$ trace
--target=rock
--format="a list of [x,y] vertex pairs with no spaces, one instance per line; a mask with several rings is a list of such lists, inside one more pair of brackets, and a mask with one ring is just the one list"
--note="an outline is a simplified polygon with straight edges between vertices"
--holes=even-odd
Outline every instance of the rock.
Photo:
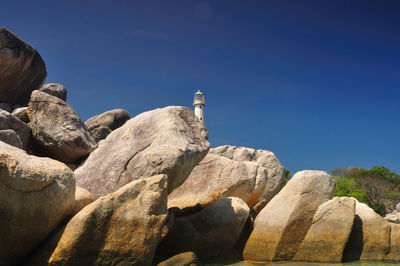
[[30,121],[27,112],[28,107],[19,107],[21,108],[14,109],[14,111],[12,113],[13,116],[17,118],[26,123],[29,123]]
[[0,102],[6,102],[12,104],[19,104],[24,105],[28,103],[32,91],[39,88],[43,83],[47,74],[45,64],[41,57],[34,47],[20,39],[6,28],[0,28]]
[[177,218],[174,225],[163,242],[159,246],[158,250],[162,254],[166,254],[171,255],[187,251],[192,251],[196,253],[200,259],[207,259],[214,258],[223,254],[233,248],[240,236],[250,212],[249,208],[244,201],[238,198],[230,197],[217,202],[205,208],[199,212],[185,217]]
[[167,178],[164,174],[145,179],[137,180],[130,183],[113,193],[98,199],[84,208],[70,220],[56,248],[49,261],[49,265],[151,265],[155,250],[161,239],[167,217]]
[[6,103],[0,103],[0,109],[4,110],[10,113],[13,111],[12,106]]
[[94,139],[98,142],[101,140],[105,139],[112,131],[109,127],[105,126],[100,126],[95,128],[90,131]]
[[387,256],[385,260],[389,262],[398,263],[400,262],[400,225],[396,224],[390,224],[391,228],[390,232],[390,251]]
[[262,195],[259,200],[259,202],[255,208],[257,213],[281,190],[284,184],[286,173],[285,169],[276,157],[271,151],[263,150],[256,150],[251,148],[230,146],[231,145],[225,145],[210,150],[210,154],[217,154],[226,157],[235,161],[254,162],[267,169],[268,180],[266,186]]
[[332,177],[325,172],[308,170],[298,172],[290,179],[286,185],[262,210],[255,219],[253,231],[245,246],[243,256],[245,260],[260,261],[288,261],[293,258],[312,224],[313,217],[320,205],[332,198],[333,188],[333,182]]
[[384,218],[386,221],[394,223],[400,223],[400,218],[398,214],[387,214]]
[[365,204],[361,203],[356,200],[356,215],[352,231],[343,256],[344,261],[352,261],[356,260],[367,261],[384,261],[390,250],[390,233],[391,227],[389,223],[388,223],[372,209]]
[[77,186],[76,188],[75,197],[75,203],[73,213],[74,216],[76,214],[86,206],[94,201],[93,195],[87,190],[83,188],[81,188]]
[[204,158],[209,148],[208,135],[204,126],[194,115],[193,111],[189,108],[172,106],[143,113],[128,121],[121,127],[115,130],[104,140],[99,142],[99,146],[75,172],[77,185],[89,190],[95,198],[112,192],[134,180],[161,173],[168,174],[168,191],[170,192],[184,182],[195,165]]
[[185,252],[174,256],[156,265],[159,266],[177,266],[175,265],[184,266],[195,266],[202,265],[194,252]]
[[128,112],[122,109],[115,109],[101,114],[91,118],[86,121],[85,123],[91,132],[96,141],[99,141],[106,138],[112,131],[122,126],[126,121],[130,119],[130,116]]
[[56,83],[50,83],[43,85],[39,90],[39,91],[44,92],[51,95],[56,97],[64,101],[66,101],[67,95],[67,91],[63,85]]
[[28,109],[28,115],[31,121],[30,125],[34,139],[37,145],[50,157],[66,163],[78,163],[97,147],[96,141],[94,140],[89,131],[76,112],[70,106],[60,99],[51,95],[36,90],[32,92],[32,96]]
[[322,204],[318,209],[313,219],[312,224],[308,232],[298,250],[293,260],[297,261],[341,263],[344,249],[349,238],[352,228],[355,215],[355,201],[353,198],[343,197],[334,197],[333,199]]
[[24,150],[29,150],[32,145],[32,134],[31,130],[28,125],[23,122],[6,111],[0,110],[0,130],[6,130],[11,129],[16,132],[20,139],[22,143],[22,146]]
[[261,196],[266,186],[267,180],[267,169],[254,162],[244,161],[237,161],[215,154],[208,154],[192,171],[184,183],[172,192],[168,197],[168,208],[177,207],[181,209],[191,208],[199,204],[204,207],[208,206],[227,197],[237,197],[242,199],[251,208],[258,203]]
[[399,211],[400,213],[400,204],[399,202],[396,206],[396,211]]
[[62,163],[56,161],[49,158],[42,158],[29,155],[24,151],[2,142],[0,142],[0,228],[0,260],[3,264],[7,265],[16,263],[26,255],[38,244],[48,236],[66,216],[68,216],[72,210],[74,202],[75,186],[73,172]]
[[2,141],[12,146],[16,147],[20,149],[23,149],[22,143],[18,135],[15,131],[11,129],[6,129],[8,130],[0,130],[0,141]]

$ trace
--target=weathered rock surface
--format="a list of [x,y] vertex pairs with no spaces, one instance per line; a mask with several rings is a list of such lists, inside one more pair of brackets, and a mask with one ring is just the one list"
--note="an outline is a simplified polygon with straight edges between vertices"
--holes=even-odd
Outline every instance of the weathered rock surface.
[[156,247],[161,239],[167,217],[167,179],[165,175],[158,175],[145,179],[133,181],[112,194],[100,198],[83,209],[69,221],[56,249],[49,260],[49,265],[151,265]]
[[23,149],[28,150],[31,146],[32,138],[32,134],[31,130],[29,126],[6,111],[0,110],[0,130],[4,130],[11,129],[16,132],[20,139],[22,143]]
[[165,239],[160,245],[158,251],[163,254],[172,255],[187,251],[192,251],[196,253],[200,259],[207,259],[216,257],[230,250],[238,240],[243,229],[250,212],[249,208],[244,201],[238,198],[229,197],[215,203],[194,214],[176,219],[175,223]]
[[258,213],[262,208],[280,191],[283,186],[286,173],[284,168],[275,155],[271,151],[263,150],[256,150],[251,148],[243,147],[237,147],[228,145],[224,145],[210,150],[210,154],[217,154],[236,161],[247,162],[254,162],[267,169],[268,179],[266,186],[259,200],[259,202],[255,208]]
[[355,215],[355,201],[353,198],[343,197],[334,197],[333,199],[322,204],[318,209],[313,219],[312,224],[308,232],[298,250],[293,260],[297,261],[320,262],[325,262],[338,263],[342,262],[343,251],[350,236]]
[[2,141],[10,145],[18,148],[23,149],[22,143],[18,135],[15,131],[11,129],[6,129],[8,130],[0,130],[0,141]]
[[94,200],[93,195],[87,190],[83,188],[77,186],[76,188],[75,197],[75,203],[73,213],[74,216],[76,214],[86,206],[93,202]]
[[390,224],[391,228],[390,233],[391,231],[390,238],[390,251],[387,256],[385,261],[397,263],[400,262],[400,225],[396,224]]
[[194,207],[199,203],[203,208],[227,197],[237,197],[245,201],[250,208],[257,204],[265,189],[268,178],[266,169],[255,162],[243,161],[237,161],[215,154],[208,154],[192,171],[184,183],[172,192],[168,197],[168,208],[177,207],[181,209]]
[[245,260],[268,261],[291,260],[294,256],[312,224],[313,217],[320,205],[332,198],[333,188],[333,184],[332,177],[325,172],[321,171],[314,171],[306,170],[297,172],[286,185],[267,205],[258,215],[255,220],[254,229],[244,248],[243,256]]
[[0,102],[5,102],[13,104],[19,104],[24,105],[28,103],[32,91],[39,88],[43,83],[47,74],[45,64],[41,57],[34,47],[28,44],[20,39],[6,28],[0,28]]
[[0,258],[1,263],[6,265],[18,262],[39,243],[46,238],[49,233],[53,231],[63,218],[69,215],[73,208],[75,188],[73,172],[62,163],[56,161],[48,158],[41,158],[29,155],[24,151],[0,141]]
[[197,266],[202,265],[194,252],[185,252],[174,256],[156,265],[159,266],[177,266],[175,265],[184,266]]
[[39,90],[39,91],[47,93],[60,99],[64,101],[66,101],[67,97],[67,91],[63,85],[56,83],[50,83],[43,85]]
[[121,127],[115,130],[104,140],[99,142],[99,146],[88,158],[82,166],[75,170],[77,185],[89,190],[95,198],[112,192],[134,180],[161,173],[168,174],[168,191],[170,192],[181,184],[187,177],[195,165],[204,158],[209,148],[208,135],[204,126],[195,116],[190,108],[172,106],[143,113],[128,121]]
[[28,109],[28,114],[31,122],[30,125],[35,142],[47,155],[60,161],[67,163],[78,163],[97,147],[97,144],[91,135],[89,131],[76,112],[67,104],[62,100],[49,94],[37,90],[32,92],[32,96]]
[[29,123],[30,121],[27,112],[28,107],[21,107],[13,110],[12,115],[17,118],[26,123]]
[[389,223],[388,223],[372,209],[364,203],[361,203],[356,200],[356,215],[351,235],[343,255],[345,261],[359,260],[364,261],[384,261],[390,250],[390,233],[391,227]]
[[99,141],[106,138],[112,131],[120,127],[127,121],[130,119],[130,115],[126,110],[120,109],[114,109],[93,117],[89,119],[85,122],[86,126],[88,127],[96,141]]

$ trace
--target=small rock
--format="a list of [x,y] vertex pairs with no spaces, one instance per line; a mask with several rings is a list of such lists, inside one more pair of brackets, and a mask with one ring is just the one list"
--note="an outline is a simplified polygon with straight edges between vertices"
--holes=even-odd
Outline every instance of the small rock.
[[199,266],[203,264],[198,260],[197,255],[193,252],[185,252],[174,256],[156,265],[159,266],[177,266],[175,265],[184,266]]
[[6,130],[0,130],[0,141],[2,141],[12,146],[16,147],[20,149],[23,149],[22,143],[18,135],[14,130],[10,129]]
[[66,101],[67,95],[67,91],[63,85],[56,83],[50,83],[42,86],[39,90],[40,91],[47,93],[60,99],[64,101]]
[[28,107],[22,107],[20,108],[16,108],[12,113],[12,115],[24,122],[27,123],[31,122],[28,116],[27,111]]
[[28,44],[19,38],[7,29],[5,28],[0,28],[0,102],[6,102],[12,104],[18,104],[25,105],[29,102],[30,96],[32,91],[38,89],[43,83],[47,74],[45,64],[41,57],[34,47]]
[[11,129],[16,132],[20,139],[22,143],[22,146],[24,150],[30,150],[30,149],[32,145],[32,134],[31,130],[28,125],[12,115],[8,112],[3,110],[0,110],[0,130],[6,130]]
[[94,200],[93,195],[87,190],[83,188],[81,188],[77,186],[76,188],[75,195],[75,203],[73,213],[73,215],[77,214],[80,211],[86,206],[93,202]]
[[389,214],[384,217],[384,218],[386,221],[399,224],[400,223],[400,219],[399,215],[393,214]]
[[105,126],[101,126],[94,128],[90,131],[94,139],[98,142],[101,140],[105,139],[112,131],[109,127]]
[[11,105],[6,103],[0,103],[0,109],[4,110],[10,113],[13,111],[11,110],[13,110]]

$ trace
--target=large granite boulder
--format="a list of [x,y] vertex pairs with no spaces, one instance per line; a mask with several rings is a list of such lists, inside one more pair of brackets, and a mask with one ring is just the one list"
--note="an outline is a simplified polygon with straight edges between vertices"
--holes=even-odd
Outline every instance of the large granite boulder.
[[215,154],[240,162],[254,162],[263,167],[267,170],[268,180],[264,189],[263,193],[259,199],[258,205],[254,207],[257,212],[261,211],[261,210],[283,187],[286,174],[286,171],[273,152],[265,150],[257,150],[250,148],[244,147],[240,147],[225,145],[210,150],[210,154]]
[[46,238],[49,233],[53,231],[62,220],[71,213],[74,203],[75,186],[73,172],[62,163],[48,158],[42,158],[29,155],[24,151],[0,141],[0,255],[0,263],[6,265],[13,264],[19,261],[39,243]]
[[29,150],[32,145],[32,134],[31,130],[28,125],[12,115],[6,111],[0,110],[0,130],[7,130],[11,129],[12,130],[17,134],[21,141],[23,149],[28,150]]
[[62,85],[57,83],[50,83],[43,85],[39,90],[39,91],[47,93],[60,99],[64,101],[66,101],[67,97],[67,92],[66,88]]
[[39,88],[43,83],[47,74],[45,64],[41,57],[34,47],[20,39],[6,28],[0,28],[0,102],[5,102],[13,104],[27,105],[32,91]]
[[160,245],[157,251],[164,256],[168,257],[186,251],[192,251],[196,253],[200,259],[208,259],[217,257],[231,250],[239,239],[250,212],[249,208],[244,201],[239,198],[229,197],[215,203],[192,215],[181,217],[176,219],[175,223],[167,236]]
[[183,183],[195,165],[204,158],[209,149],[208,134],[204,126],[195,116],[190,108],[172,106],[143,113],[128,121],[121,127],[115,130],[104,140],[99,142],[99,146],[87,159],[83,165],[75,170],[77,185],[87,189],[93,194],[95,198],[108,194],[134,180],[162,173],[167,174],[168,178],[168,193]]
[[268,181],[267,169],[254,162],[244,161],[237,161],[215,154],[208,154],[192,171],[184,183],[172,192],[168,197],[168,208],[176,207],[182,209],[191,208],[199,204],[204,207],[223,199],[227,197],[237,197],[242,199],[251,208],[259,202]]
[[338,263],[342,262],[343,251],[350,236],[355,216],[355,201],[353,198],[343,197],[334,197],[333,199],[322,204],[318,209],[313,219],[312,224],[308,232],[298,250],[293,260],[297,261]]
[[36,90],[32,94],[28,109],[28,114],[31,122],[30,125],[35,142],[44,153],[50,157],[66,163],[78,163],[97,147],[96,142],[83,122],[76,112],[67,104],[62,100],[49,94]]
[[356,215],[351,235],[343,255],[344,261],[351,261],[355,260],[368,261],[383,261],[387,259],[387,255],[390,250],[390,238],[391,228],[390,224],[386,221],[372,209],[364,203],[361,203],[356,200]]
[[126,110],[120,109],[114,109],[93,117],[89,119],[85,122],[86,125],[89,129],[96,141],[99,141],[106,138],[112,131],[120,127],[127,121],[130,119],[130,115]]
[[332,177],[325,172],[307,170],[298,172],[292,177],[286,185],[267,205],[257,216],[254,223],[254,228],[245,246],[243,256],[245,260],[262,261],[285,261],[292,260],[311,226],[314,215],[321,204],[331,199],[333,191],[333,182]]
[[155,250],[166,230],[167,212],[167,178],[164,174],[145,179],[133,181],[113,193],[98,199],[84,208],[70,220],[56,248],[49,261],[49,265],[151,265]]

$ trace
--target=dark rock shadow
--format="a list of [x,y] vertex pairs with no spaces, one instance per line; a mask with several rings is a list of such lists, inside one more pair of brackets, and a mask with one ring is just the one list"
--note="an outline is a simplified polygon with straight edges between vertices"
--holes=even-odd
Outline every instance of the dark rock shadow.
[[360,259],[363,249],[363,224],[361,218],[357,215],[355,215],[354,221],[350,236],[346,244],[345,248],[343,252],[343,256],[342,261],[344,262],[357,261]]

